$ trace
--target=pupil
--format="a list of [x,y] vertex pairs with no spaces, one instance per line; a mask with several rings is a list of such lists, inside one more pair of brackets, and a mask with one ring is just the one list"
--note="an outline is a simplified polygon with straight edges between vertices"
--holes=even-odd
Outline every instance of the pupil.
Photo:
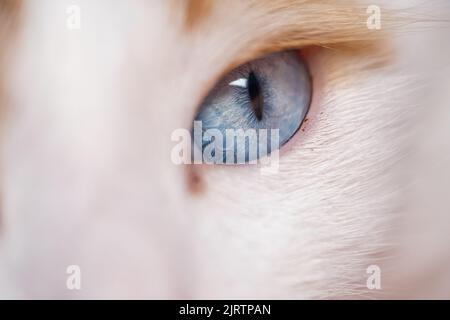
[[254,72],[250,72],[248,79],[248,91],[252,105],[252,107],[257,119],[260,121],[262,120],[263,110],[263,97],[262,97],[260,84]]

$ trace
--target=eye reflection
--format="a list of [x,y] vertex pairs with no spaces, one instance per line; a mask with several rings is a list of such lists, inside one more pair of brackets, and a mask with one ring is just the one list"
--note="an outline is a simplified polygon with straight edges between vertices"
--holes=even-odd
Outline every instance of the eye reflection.
[[197,129],[201,123],[202,138],[198,141],[194,141],[202,151],[207,163],[226,164],[240,164],[253,162],[284,145],[299,129],[305,117],[310,105],[312,88],[309,74],[306,66],[300,57],[297,51],[286,51],[268,55],[260,59],[252,61],[235,69],[225,76],[211,91],[203,102],[195,119]]

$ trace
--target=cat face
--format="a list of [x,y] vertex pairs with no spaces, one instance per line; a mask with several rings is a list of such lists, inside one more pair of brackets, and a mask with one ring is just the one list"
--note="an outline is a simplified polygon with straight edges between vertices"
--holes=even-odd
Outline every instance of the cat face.
[[[0,280],[7,284],[0,289],[0,297],[53,298],[315,298],[445,296],[448,288],[448,217],[449,207],[444,190],[449,190],[450,173],[446,165],[450,159],[448,101],[448,45],[443,41],[448,32],[432,21],[428,27],[413,23],[419,13],[448,18],[450,10],[445,1],[410,8],[411,1],[381,1],[377,9],[359,1],[259,1],[130,1],[113,4],[107,1],[23,1],[21,7],[0,6],[6,20],[1,30],[12,30],[2,57],[2,139]],[[172,139],[173,132],[182,128],[189,132],[201,104],[217,83],[234,69],[271,53],[296,50],[310,73],[312,96],[309,110],[298,131],[279,151],[277,170],[266,175],[258,165],[177,165],[170,156],[178,142]],[[82,290],[68,290],[66,269],[73,264],[80,267]],[[382,288],[369,288],[370,265],[381,269]],[[428,276],[438,274],[436,284]]]

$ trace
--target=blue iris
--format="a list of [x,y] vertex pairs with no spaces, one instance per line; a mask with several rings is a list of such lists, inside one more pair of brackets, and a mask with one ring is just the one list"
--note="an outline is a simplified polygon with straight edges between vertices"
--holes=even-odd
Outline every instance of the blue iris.
[[300,127],[310,106],[312,90],[310,76],[306,66],[296,51],[287,51],[271,54],[238,67],[226,75],[212,90],[203,102],[195,119],[197,126],[201,122],[202,137],[201,142],[195,141],[198,146],[215,163],[225,163],[230,164],[251,162],[281,147],[295,134]]

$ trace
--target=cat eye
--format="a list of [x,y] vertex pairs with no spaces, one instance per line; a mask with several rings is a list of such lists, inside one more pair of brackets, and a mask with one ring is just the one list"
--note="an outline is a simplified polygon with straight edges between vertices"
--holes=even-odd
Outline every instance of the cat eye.
[[193,141],[201,151],[207,163],[224,164],[239,164],[252,162],[278,149],[288,142],[296,133],[300,127],[308,111],[311,102],[312,88],[310,76],[306,65],[300,56],[298,51],[285,51],[271,54],[240,66],[223,77],[205,98],[195,118],[194,129],[201,130],[202,134],[200,141]]

